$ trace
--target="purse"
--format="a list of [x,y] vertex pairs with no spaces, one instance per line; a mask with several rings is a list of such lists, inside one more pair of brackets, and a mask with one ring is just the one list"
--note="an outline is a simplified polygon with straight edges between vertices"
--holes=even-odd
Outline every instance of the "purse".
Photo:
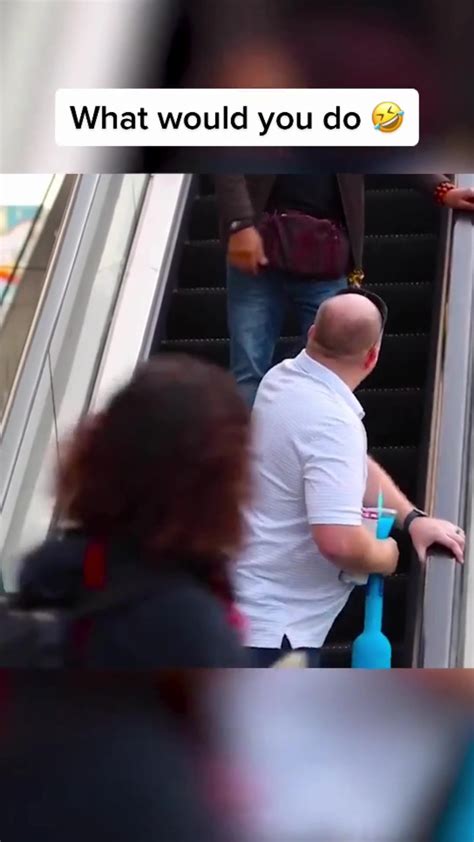
[[309,280],[336,280],[348,274],[350,265],[350,246],[347,233],[343,226],[326,219],[319,219],[297,211],[289,211],[284,213],[276,212],[265,212],[259,222],[258,229],[262,239],[269,266]]

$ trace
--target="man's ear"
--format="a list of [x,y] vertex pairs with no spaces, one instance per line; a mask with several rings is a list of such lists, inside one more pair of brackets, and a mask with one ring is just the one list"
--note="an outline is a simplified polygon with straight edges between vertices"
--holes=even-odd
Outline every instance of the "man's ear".
[[312,324],[308,331],[307,338],[308,342],[310,343],[314,340],[315,332],[315,328],[314,324]]
[[377,363],[379,355],[379,350],[380,350],[378,346],[372,346],[367,353],[365,360],[364,367],[366,370],[373,369]]

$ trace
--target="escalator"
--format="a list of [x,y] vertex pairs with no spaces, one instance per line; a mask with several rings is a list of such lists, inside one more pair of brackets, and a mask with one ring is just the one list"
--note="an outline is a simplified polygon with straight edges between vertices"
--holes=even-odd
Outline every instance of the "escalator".
[[[428,434],[434,369],[431,364],[439,326],[439,296],[436,281],[440,256],[440,213],[432,201],[414,189],[409,176],[367,176],[366,181],[366,223],[365,266],[367,287],[383,297],[389,306],[389,318],[379,365],[357,394],[366,412],[365,422],[372,454],[393,477],[407,495],[421,507],[424,503]],[[176,284],[168,300],[166,313],[160,321],[151,352],[184,352],[227,366],[229,358],[229,345],[226,320],[225,264],[223,251],[218,240],[216,205],[211,178],[203,176],[199,179],[190,210],[185,239],[176,273]],[[402,552],[399,571],[386,582],[384,629],[393,645],[393,666],[411,665],[413,600],[416,573],[408,543],[400,536]],[[363,589],[356,588],[330,633],[324,649],[323,664],[329,667],[344,667],[350,664],[351,643],[363,626]],[[299,340],[295,315],[289,312],[276,353],[275,362],[293,353]]]
[[[56,244],[56,238],[74,190],[75,176],[40,176],[45,194],[35,207],[1,207],[6,216],[9,210],[15,221],[5,232],[0,263],[7,262],[6,254],[10,257],[10,264],[0,278],[0,422],[8,403],[22,357],[44,290],[48,266]],[[31,211],[31,216],[16,222],[15,212]]]
[[[48,186],[42,204],[38,202],[30,229],[20,228],[23,240],[9,261],[0,308],[0,590],[15,591],[19,561],[29,548],[42,541],[54,524],[54,500],[51,494],[51,473],[55,471],[61,440],[91,404],[122,294],[124,277],[150,180],[147,175],[63,175],[42,177]],[[4,215],[22,209],[16,193],[13,204],[4,207]],[[149,312],[155,283],[148,299],[143,282],[141,301]],[[122,336],[131,357],[135,346],[130,336]],[[135,345],[143,341],[143,329],[135,317],[133,325],[140,332]]]

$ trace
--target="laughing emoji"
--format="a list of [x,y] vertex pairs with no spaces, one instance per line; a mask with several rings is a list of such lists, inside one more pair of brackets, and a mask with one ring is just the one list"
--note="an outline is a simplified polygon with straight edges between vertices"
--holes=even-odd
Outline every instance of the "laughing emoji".
[[395,132],[402,125],[404,113],[397,104],[390,102],[382,102],[375,107],[372,113],[372,119],[375,129],[385,133]]

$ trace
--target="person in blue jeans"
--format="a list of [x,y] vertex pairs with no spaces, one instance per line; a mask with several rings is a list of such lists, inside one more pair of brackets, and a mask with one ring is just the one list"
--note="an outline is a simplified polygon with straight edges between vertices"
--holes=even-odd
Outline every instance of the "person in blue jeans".
[[[265,253],[262,239],[252,219],[232,221],[227,253],[228,322],[230,337],[230,366],[248,406],[252,407],[260,381],[271,366],[289,301],[294,304],[298,317],[302,346],[320,303],[347,285],[347,277],[307,279],[271,266]],[[275,211],[296,210],[308,215],[344,224],[344,214],[335,175],[280,175],[275,178],[264,206],[264,210]]]
[[304,280],[297,280],[281,270],[275,270],[263,265],[257,273],[246,272],[228,263],[227,268],[228,323],[230,336],[230,360],[231,368],[247,404],[252,408],[260,381],[272,365],[276,344],[279,338],[289,299],[293,301],[297,309],[302,342],[314,320],[315,314],[320,304],[327,298],[347,286],[347,277],[333,280],[315,282]]
[[[322,302],[345,287],[349,281],[360,282],[363,278],[362,261],[365,221],[365,191],[363,174],[306,173],[302,174],[285,174],[223,175],[215,177],[221,237],[227,256],[228,323],[230,338],[230,367],[248,404],[252,408],[260,381],[272,365],[276,345],[280,335],[288,302],[292,300],[298,314],[301,344],[295,353],[302,347],[317,310]],[[281,213],[296,211],[319,220],[327,220],[339,227],[348,242],[350,257],[347,274],[334,278],[306,278],[272,267],[265,252],[258,223],[265,212]],[[413,175],[413,185],[430,196],[432,200],[451,209],[474,212],[474,190],[458,188],[444,174]]]

